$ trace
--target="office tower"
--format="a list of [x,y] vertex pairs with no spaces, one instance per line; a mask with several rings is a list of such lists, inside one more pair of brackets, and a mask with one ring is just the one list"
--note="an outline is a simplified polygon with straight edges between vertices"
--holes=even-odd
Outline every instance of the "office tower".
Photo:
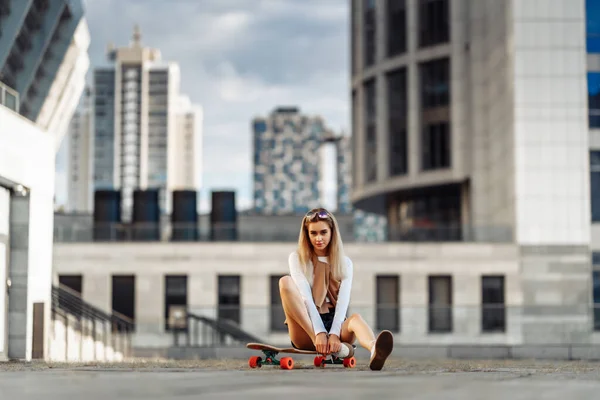
[[89,88],[85,91],[80,108],[76,110],[70,123],[67,135],[68,146],[67,179],[67,210],[72,212],[83,213],[90,213],[93,208],[92,175],[92,155],[93,139],[91,106],[90,102],[92,94]]
[[85,76],[89,67],[89,58],[87,52],[90,39],[82,1],[54,0],[17,1],[1,0],[0,5],[0,81],[19,93],[17,111],[54,136],[54,148],[58,149],[85,86]]
[[[353,203],[356,208],[387,216],[389,240],[416,241],[445,241],[510,242],[517,246],[520,256],[518,272],[519,297],[527,303],[519,317],[525,322],[518,332],[524,341],[549,340],[557,343],[565,338],[588,337],[590,309],[584,305],[590,300],[590,200],[589,133],[586,99],[586,65],[596,65],[586,54],[585,37],[586,12],[584,0],[540,1],[537,8],[529,1],[492,0],[488,1],[432,0],[378,2],[353,0],[351,4],[351,87],[353,130]],[[565,305],[543,312],[549,303]]]
[[202,133],[203,111],[202,107],[197,105],[192,104],[188,96],[180,96],[178,107],[177,106],[176,149],[175,153],[178,159],[176,163],[173,186],[174,190],[196,189],[197,191],[202,185],[201,177],[202,143]]
[[[133,191],[137,189],[160,189],[159,199],[161,214],[170,213],[171,192],[175,189],[197,189],[196,176],[181,176],[182,171],[187,171],[189,165],[198,166],[200,154],[196,154],[199,144],[201,113],[196,111],[190,112],[190,106],[181,110],[182,102],[180,91],[180,71],[177,63],[163,61],[159,50],[142,46],[140,29],[136,25],[130,47],[110,48],[107,55],[113,66],[96,68],[94,72],[94,121],[95,137],[94,160],[94,189],[118,189],[122,191],[122,217],[125,222],[130,221],[133,202]],[[194,143],[183,158],[178,153],[179,136],[184,141],[191,137]],[[180,124],[182,113],[195,122]],[[178,134],[178,126],[186,131]]]
[[286,214],[303,213],[322,204],[320,196],[319,183],[320,154],[319,149],[326,136],[330,136],[331,132],[320,117],[313,117],[302,114],[297,107],[277,107],[267,118],[259,117],[255,118],[252,123],[253,134],[254,172],[254,210],[259,213],[274,214]]
[[335,143],[337,171],[336,178],[337,186],[336,190],[337,198],[337,212],[346,214],[351,212],[352,206],[350,197],[351,193],[351,181],[352,177],[351,172],[352,159],[351,146],[351,138],[346,135],[339,135]]

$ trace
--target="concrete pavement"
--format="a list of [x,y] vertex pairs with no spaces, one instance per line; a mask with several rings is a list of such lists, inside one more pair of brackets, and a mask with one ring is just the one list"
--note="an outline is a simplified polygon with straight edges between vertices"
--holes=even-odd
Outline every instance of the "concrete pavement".
[[391,360],[383,371],[376,372],[366,369],[365,360],[359,360],[357,368],[348,370],[340,366],[328,366],[324,369],[316,369],[310,365],[311,359],[297,357],[295,370],[287,371],[265,366],[260,369],[249,369],[245,362],[237,360],[212,360],[189,362],[137,362],[121,364],[0,364],[0,398],[62,400],[70,397],[88,400],[126,399],[130,400],[169,399],[233,398],[261,399],[269,395],[305,399],[319,398],[431,399],[508,399],[513,400],[542,398],[546,400],[561,399],[575,400],[596,398],[600,392],[600,364],[577,362],[481,361],[409,361]]

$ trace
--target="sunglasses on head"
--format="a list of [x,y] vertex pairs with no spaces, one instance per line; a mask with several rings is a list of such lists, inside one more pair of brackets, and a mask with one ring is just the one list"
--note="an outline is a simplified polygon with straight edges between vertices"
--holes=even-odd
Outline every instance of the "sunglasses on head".
[[316,216],[320,219],[329,219],[330,215],[328,211],[322,208],[321,209],[313,210],[309,211],[306,215],[307,220],[313,220]]

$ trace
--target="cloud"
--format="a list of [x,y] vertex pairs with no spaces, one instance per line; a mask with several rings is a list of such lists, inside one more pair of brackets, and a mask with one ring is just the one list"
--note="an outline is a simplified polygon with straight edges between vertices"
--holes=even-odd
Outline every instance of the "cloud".
[[248,205],[251,199],[252,173],[251,119],[259,115],[265,116],[279,105],[294,105],[310,115],[321,114],[332,129],[347,131],[349,126],[348,49],[348,5],[346,0],[172,0],[86,0],[86,10],[91,36],[90,56],[93,66],[106,65],[105,49],[109,41],[120,47],[129,44],[134,24],[140,24],[143,45],[159,49],[164,60],[179,62],[181,72],[181,90],[204,109],[203,138],[203,194],[217,187],[230,186],[239,191],[238,200]]

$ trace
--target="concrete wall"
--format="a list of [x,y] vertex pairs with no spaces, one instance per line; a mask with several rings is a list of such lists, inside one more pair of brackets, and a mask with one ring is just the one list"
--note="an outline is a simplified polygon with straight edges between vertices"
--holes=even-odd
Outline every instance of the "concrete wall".
[[[353,260],[354,266],[351,312],[359,312],[373,327],[375,322],[375,282],[377,274],[396,274],[400,276],[400,316],[401,330],[395,337],[400,343],[410,344],[486,343],[491,344],[517,344],[522,342],[520,315],[523,303],[518,248],[512,245],[460,244],[410,244],[392,243],[360,244],[346,244],[347,255]],[[242,328],[270,342],[285,344],[289,341],[286,333],[270,332],[270,297],[269,276],[288,274],[287,258],[296,243],[150,243],[102,244],[56,243],[54,253],[54,280],[61,274],[81,274],[83,278],[82,296],[85,301],[104,310],[111,310],[111,276],[117,274],[134,274],[136,278],[135,318],[136,326],[133,344],[136,348],[161,348],[172,345],[173,337],[164,331],[164,275],[169,274],[186,274],[188,278],[188,304],[193,311],[207,315],[214,315],[217,302],[217,278],[220,273],[241,275]],[[428,300],[427,277],[431,274],[451,274],[453,278],[453,333],[429,333],[427,328]],[[505,333],[481,333],[481,276],[489,274],[504,275],[506,288],[507,328]]]
[[565,343],[584,344],[589,343],[595,335],[589,335],[593,330],[593,310],[591,306],[592,296],[591,288],[592,270],[589,247],[585,246],[522,246],[520,250],[521,258],[523,301],[527,306],[523,309],[522,319],[523,341],[529,343]]
[[125,337],[112,335],[110,331],[110,326],[105,326],[98,322],[94,324],[93,322],[86,320],[80,321],[75,316],[67,314],[56,314],[52,320],[51,332],[48,341],[49,349],[48,360],[56,362],[93,361],[106,361],[110,362],[121,361],[125,358],[127,352],[122,349],[127,339]]
[[585,0],[556,0],[552,7],[543,12],[528,1],[512,1],[511,48],[512,52],[515,118],[514,123],[514,142],[516,179],[515,186],[517,241],[525,245],[552,245],[557,244],[586,245],[590,242],[589,135],[587,116],[585,18]]
[[[9,257],[9,275],[13,281],[13,287],[9,295],[9,308],[14,311],[11,317],[8,351],[9,356],[20,359],[30,359],[32,354],[33,304],[39,302],[44,303],[44,338],[48,337],[50,322],[50,305],[52,258],[52,237],[55,158],[53,137],[22,117],[6,108],[0,106],[0,185],[5,186],[9,183],[23,185],[28,191],[27,196],[17,200],[13,197],[11,201],[10,212],[11,249]],[[4,282],[2,282],[0,292],[4,292]],[[46,355],[48,349],[44,347]]]

